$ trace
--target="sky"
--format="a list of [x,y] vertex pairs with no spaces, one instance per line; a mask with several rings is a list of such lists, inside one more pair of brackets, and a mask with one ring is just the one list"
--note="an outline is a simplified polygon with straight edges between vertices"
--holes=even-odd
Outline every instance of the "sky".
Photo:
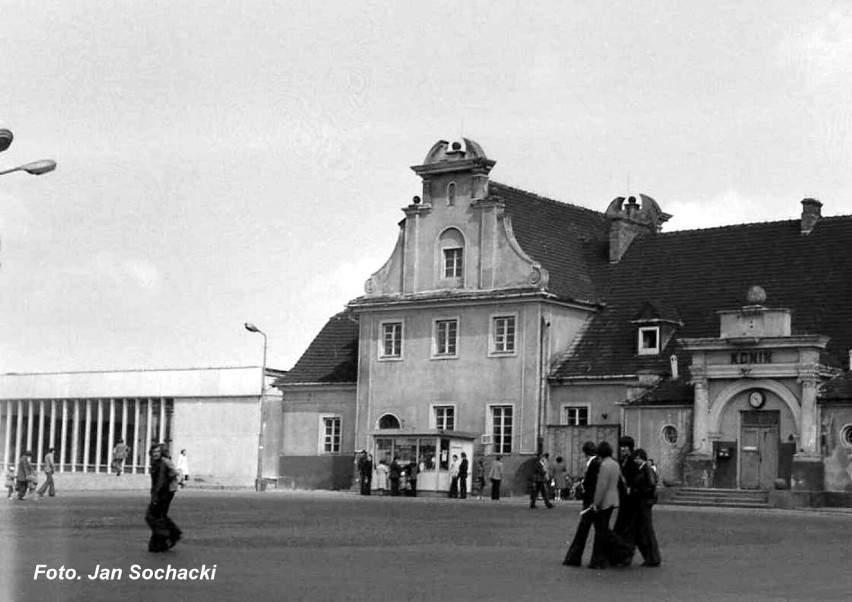
[[242,328],[251,321],[268,335],[268,366],[289,370],[329,318],[362,293],[364,283],[392,254],[404,208],[422,189],[413,171],[436,141],[472,138],[496,161],[492,180],[602,212],[614,197],[641,193],[654,197],[671,218],[664,231],[798,218],[805,196],[823,201],[823,215],[852,215],[852,9],[847,2],[502,2],[265,1],[99,2],[92,0],[0,0],[0,126],[14,131],[15,142],[0,158],[5,168],[45,157],[58,161],[57,171],[37,178],[20,172],[0,177],[0,372],[50,372],[261,365],[263,338]]

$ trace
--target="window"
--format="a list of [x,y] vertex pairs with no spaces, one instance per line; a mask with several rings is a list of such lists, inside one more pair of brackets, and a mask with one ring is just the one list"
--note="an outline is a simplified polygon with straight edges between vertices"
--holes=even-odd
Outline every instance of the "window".
[[434,357],[455,357],[457,353],[458,323],[458,319],[448,319],[444,320],[435,320]]
[[662,438],[663,442],[673,445],[677,443],[679,434],[677,428],[672,425],[667,425],[662,428],[661,433]]
[[459,288],[464,286],[465,267],[464,262],[465,239],[463,234],[458,228],[450,227],[443,231],[438,238],[437,243],[434,268],[436,277],[436,288]]
[[444,406],[433,406],[434,418],[434,428],[441,430],[455,430],[455,406],[442,405]]
[[509,454],[512,450],[513,426],[513,406],[492,406],[491,411],[493,447],[494,453],[501,454]]
[[400,423],[397,417],[392,414],[385,414],[380,417],[378,424],[378,429],[400,429]]
[[444,256],[444,278],[462,278],[463,261],[462,256],[463,248],[447,248],[443,250]]
[[638,355],[649,355],[658,354],[660,351],[659,328],[657,325],[652,327],[640,327],[638,330]]
[[341,446],[341,418],[336,415],[331,417],[322,417],[324,430],[322,444],[322,451],[325,453],[339,453]]
[[492,318],[492,342],[491,349],[493,354],[513,354],[516,350],[515,346],[516,336],[516,316],[497,316]]
[[389,322],[381,324],[382,332],[382,341],[380,349],[380,359],[401,359],[402,355],[402,340],[403,326],[401,322]]
[[447,206],[455,206],[456,189],[456,185],[454,182],[450,182],[447,187]]
[[852,424],[846,424],[841,430],[841,444],[847,447],[852,447]]
[[563,406],[563,424],[573,426],[584,426],[589,424],[589,406]]

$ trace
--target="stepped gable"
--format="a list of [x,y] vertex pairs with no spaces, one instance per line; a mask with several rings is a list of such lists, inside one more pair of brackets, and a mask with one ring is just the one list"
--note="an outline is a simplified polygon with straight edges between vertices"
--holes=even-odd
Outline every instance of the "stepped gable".
[[[596,316],[575,352],[559,364],[552,373],[553,378],[587,377],[611,375],[632,375],[645,369],[667,374],[669,357],[673,352],[679,356],[681,371],[686,370],[688,359],[676,343],[676,337],[719,337],[719,310],[736,309],[744,305],[744,294],[753,284],[763,287],[767,295],[766,307],[790,308],[793,334],[822,334],[830,337],[824,360],[833,366],[848,368],[848,351],[852,346],[852,216],[822,218],[808,235],[802,234],[799,220],[759,223],[698,230],[663,233],[635,240],[619,263],[609,265],[604,298],[605,308]],[[636,331],[631,322],[643,304],[654,299],[660,299],[676,311],[681,323],[659,356],[636,356]]]
[[539,262],[549,273],[548,290],[563,299],[584,302],[599,302],[597,277],[604,275],[599,271],[608,265],[608,221],[603,213],[557,201],[492,181],[489,185],[489,194],[504,201],[506,212],[511,218],[513,232],[522,249],[535,261]]
[[355,383],[357,379],[358,346],[359,326],[351,311],[343,311],[331,317],[291,370],[285,375],[274,382],[274,386],[311,383],[330,384],[337,383],[342,384]]

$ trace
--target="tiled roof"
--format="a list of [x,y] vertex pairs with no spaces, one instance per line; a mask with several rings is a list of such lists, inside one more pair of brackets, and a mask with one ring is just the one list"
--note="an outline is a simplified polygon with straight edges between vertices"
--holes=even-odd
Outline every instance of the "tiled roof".
[[297,362],[295,366],[281,378],[275,381],[275,386],[301,383],[321,383],[325,384],[342,383],[355,383],[357,375],[358,342],[359,327],[351,311],[344,311],[332,316]]
[[634,406],[657,405],[691,405],[694,400],[694,388],[682,378],[675,379],[677,380],[664,379],[659,383],[645,392],[637,398],[629,401],[627,405]]
[[[822,218],[809,235],[800,234],[800,220],[761,223],[658,234],[635,240],[619,263],[603,267],[604,277],[598,280],[606,306],[594,319],[572,355],[564,359],[552,374],[556,377],[599,376],[617,374],[635,374],[641,370],[667,371],[669,354],[676,353],[685,369],[687,359],[675,342],[676,337],[719,337],[719,310],[737,309],[746,304],[745,294],[752,285],[764,287],[767,296],[766,307],[791,309],[793,334],[822,334],[830,337],[826,354],[835,366],[844,365],[852,340],[852,216]],[[645,303],[662,298],[668,307],[666,313],[675,312],[683,324],[660,355],[637,357],[635,327],[631,323]]]
[[507,214],[511,216],[513,231],[522,249],[549,272],[550,277],[548,289],[561,298],[586,302],[597,302],[600,298],[595,273],[608,264],[608,221],[603,213],[553,200],[492,181],[489,185],[489,194],[504,201]]
[[819,394],[820,399],[826,401],[843,401],[852,402],[852,372],[846,372],[839,375],[824,385]]

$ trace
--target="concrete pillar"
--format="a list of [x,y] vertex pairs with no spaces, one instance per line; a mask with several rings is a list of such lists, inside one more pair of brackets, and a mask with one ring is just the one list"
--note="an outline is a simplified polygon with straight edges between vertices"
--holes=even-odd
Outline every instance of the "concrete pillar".
[[103,446],[103,421],[104,415],[103,400],[98,399],[97,404],[98,404],[97,423],[96,446],[96,452],[95,471],[96,473],[100,472],[102,456]]
[[35,404],[34,400],[29,400],[27,404],[27,444],[26,449],[32,451],[33,449],[34,408]]
[[38,422],[37,439],[38,439],[37,446],[37,463],[36,461],[37,470],[41,471],[45,451],[44,448],[44,421],[45,405],[44,400],[39,400]]
[[73,422],[71,460],[71,472],[77,472],[77,466],[80,460],[79,455],[79,438],[81,418],[80,405],[80,400],[76,398],[73,402]]
[[160,410],[159,433],[159,442],[165,443],[166,435],[166,399],[160,399]]
[[134,425],[133,444],[131,452],[131,470],[135,473],[137,464],[136,460],[139,456],[140,449],[139,448],[139,439],[140,401],[137,397],[134,401]]
[[149,398],[147,401],[147,410],[146,433],[145,463],[145,472],[147,473],[150,467],[150,456],[148,453],[151,447],[152,441],[153,409],[153,400]]
[[11,436],[12,414],[12,401],[6,400],[3,405],[3,409],[5,420],[4,458],[4,470],[11,462],[10,452],[11,450]]
[[63,399],[61,402],[62,404],[62,416],[60,440],[59,471],[61,472],[65,472],[65,465],[67,461],[67,437],[68,415],[68,400]]
[[82,468],[83,472],[87,472],[91,457],[91,426],[92,422],[91,399],[85,399],[85,430],[84,445],[83,464]]
[[128,400],[123,398],[122,403],[122,418],[121,433],[121,437],[127,445],[127,429],[128,407]]
[[112,460],[112,454],[115,444],[115,399],[109,399],[109,416],[108,439],[106,470],[109,474]]

